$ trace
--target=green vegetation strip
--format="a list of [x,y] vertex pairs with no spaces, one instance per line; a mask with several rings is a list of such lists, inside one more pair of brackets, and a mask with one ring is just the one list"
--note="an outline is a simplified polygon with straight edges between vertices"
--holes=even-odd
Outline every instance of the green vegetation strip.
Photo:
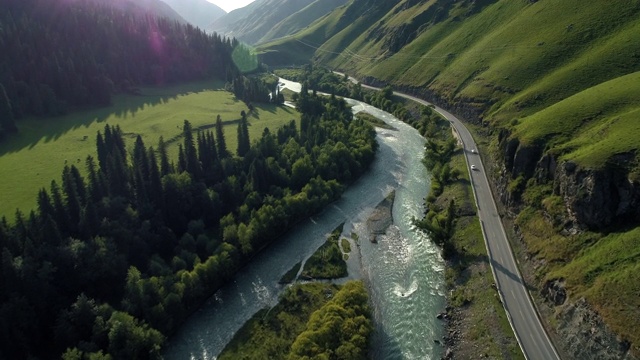
[[298,273],[301,267],[302,262],[299,262],[293,266],[288,272],[283,275],[279,282],[281,284],[287,284],[291,283],[296,280],[297,276]]
[[359,359],[365,359],[368,347],[368,340],[372,330],[367,294],[363,282],[349,282],[341,287],[336,285],[319,283],[299,284],[286,289],[275,308],[260,311],[242,327],[223,351],[218,359],[307,359],[311,358]]
[[327,240],[306,262],[301,275],[302,278],[325,279],[333,279],[348,276],[347,267],[338,243],[344,224],[343,223],[331,233]]
[[376,127],[393,130],[395,130],[395,128],[389,125],[383,121],[372,115],[367,113],[366,113],[361,112],[356,115],[356,117],[365,121]]
[[345,238],[342,238],[341,240],[342,248],[344,252],[344,253],[349,254],[351,251],[351,246],[349,240]]

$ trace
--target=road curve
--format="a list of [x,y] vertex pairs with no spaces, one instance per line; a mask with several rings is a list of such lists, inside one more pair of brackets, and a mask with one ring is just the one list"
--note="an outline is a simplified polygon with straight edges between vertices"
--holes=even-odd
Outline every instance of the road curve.
[[[395,95],[429,106],[435,106],[435,110],[449,121],[457,132],[463,144],[463,150],[468,167],[486,247],[495,281],[508,318],[525,358],[533,360],[542,359],[561,359],[542,325],[515,260],[493,197],[487,176],[480,155],[471,151],[478,149],[469,131],[459,119],[447,111],[428,102],[410,95],[394,92]],[[364,87],[376,90],[381,89],[363,84]],[[471,165],[475,165],[476,170],[471,170]]]

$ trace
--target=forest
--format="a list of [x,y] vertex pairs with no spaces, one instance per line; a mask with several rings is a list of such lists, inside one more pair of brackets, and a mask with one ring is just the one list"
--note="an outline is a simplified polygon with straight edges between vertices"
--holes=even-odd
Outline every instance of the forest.
[[[251,56],[232,40],[206,34],[197,29],[150,17],[141,18],[85,1],[72,2],[27,0],[7,2],[0,11],[0,49],[4,55],[0,61],[0,109],[4,134],[19,130],[21,116],[41,116],[43,121],[55,121],[55,115],[82,107],[107,105],[115,92],[135,92],[138,85],[167,83],[214,77],[225,79],[238,98],[248,103],[249,114],[243,112],[237,127],[238,147],[227,149],[221,117],[210,114],[216,125],[211,131],[195,131],[185,119],[177,159],[168,156],[167,143],[161,136],[154,148],[138,137],[132,149],[125,146],[125,129],[107,124],[95,137],[97,156],[85,158],[84,170],[68,163],[60,178],[37,193],[37,209],[26,214],[17,211],[13,219],[0,219],[0,359],[33,358],[96,359],[159,359],[163,343],[192,312],[259,251],[297,223],[338,198],[346,186],[368,169],[378,147],[372,126],[354,118],[350,109],[342,99],[304,94],[299,97],[300,125],[293,121],[280,129],[265,129],[259,138],[249,139],[250,101],[266,101],[269,88],[257,79],[243,75],[234,59]],[[240,48],[241,54],[231,57],[233,47]]]
[[177,163],[170,161],[162,137],[156,149],[149,147],[138,138],[133,149],[125,149],[121,128],[108,126],[96,136],[97,158],[86,158],[87,177],[83,177],[74,165],[65,167],[60,182],[52,181],[50,189],[38,192],[38,210],[27,215],[17,212],[12,224],[5,217],[0,223],[0,246],[2,253],[0,307],[0,358],[50,357],[61,353],[66,360],[110,355],[114,358],[158,358],[163,341],[194,310],[258,251],[293,225],[339,197],[345,186],[365,171],[374,157],[377,147],[374,128],[360,120],[355,120],[342,99],[302,95],[302,122],[299,130],[294,122],[273,133],[266,127],[260,139],[248,140],[246,113],[238,125],[238,149],[227,150],[220,118],[214,131],[194,133],[186,120]]
[[0,8],[0,75],[0,138],[19,130],[19,118],[31,116],[50,118],[76,109],[110,105],[113,94],[124,93],[139,95],[138,86],[159,86],[182,82],[215,78],[241,85],[233,87],[240,99],[247,101],[256,101],[268,96],[255,94],[260,89],[259,83],[244,85],[247,81],[241,69],[255,71],[257,67],[246,67],[256,61],[250,50],[233,39],[206,33],[192,26],[135,12],[128,12],[88,0],[74,1],[50,0],[6,0]]

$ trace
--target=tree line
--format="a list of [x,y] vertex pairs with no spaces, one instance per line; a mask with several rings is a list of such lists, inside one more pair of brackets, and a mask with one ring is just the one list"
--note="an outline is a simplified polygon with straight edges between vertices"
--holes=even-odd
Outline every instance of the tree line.
[[107,125],[96,137],[97,158],[87,157],[85,177],[74,164],[64,168],[61,181],[52,181],[50,188],[40,190],[36,210],[25,215],[18,211],[12,224],[4,217],[0,222],[0,247],[2,254],[0,270],[0,358],[48,358],[61,356],[66,359],[107,358],[158,358],[164,339],[257,252],[293,225],[339,197],[347,184],[362,174],[373,160],[377,147],[374,130],[363,121],[355,120],[345,102],[334,97],[324,99],[308,94],[302,96],[305,105],[300,128],[294,121],[272,132],[266,127],[259,139],[248,139],[246,113],[238,125],[238,149],[227,149],[220,117],[213,131],[195,132],[186,120],[176,162],[168,155],[166,142],[161,138],[155,148],[146,144],[138,136],[132,149],[126,149],[121,128]]
[[444,192],[444,187],[458,180],[460,174],[457,169],[451,169],[450,162],[457,149],[457,141],[451,134],[450,124],[433,112],[431,108],[425,107],[422,112],[421,120],[413,124],[427,139],[425,146],[425,154],[422,162],[432,175],[430,192],[425,201],[426,210],[423,219],[413,220],[419,228],[427,232],[432,240],[443,249],[443,256],[448,259],[455,254],[455,248],[451,240],[455,230],[455,222],[459,215],[457,206],[454,199],[450,199],[446,207],[437,204],[437,199]]

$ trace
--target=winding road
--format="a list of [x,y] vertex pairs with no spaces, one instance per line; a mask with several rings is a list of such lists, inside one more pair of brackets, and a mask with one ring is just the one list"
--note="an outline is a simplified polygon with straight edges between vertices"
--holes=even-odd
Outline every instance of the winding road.
[[[435,106],[435,110],[449,121],[457,132],[463,144],[463,148],[468,167],[484,238],[495,282],[510,323],[525,357],[532,360],[543,359],[560,359],[540,320],[515,260],[493,197],[487,176],[472,135],[460,120],[449,112],[439,107]],[[394,92],[395,95],[429,106],[435,105],[410,95]],[[362,84],[362,87],[377,90],[381,89]],[[475,165],[475,169],[471,169],[471,165]]]

